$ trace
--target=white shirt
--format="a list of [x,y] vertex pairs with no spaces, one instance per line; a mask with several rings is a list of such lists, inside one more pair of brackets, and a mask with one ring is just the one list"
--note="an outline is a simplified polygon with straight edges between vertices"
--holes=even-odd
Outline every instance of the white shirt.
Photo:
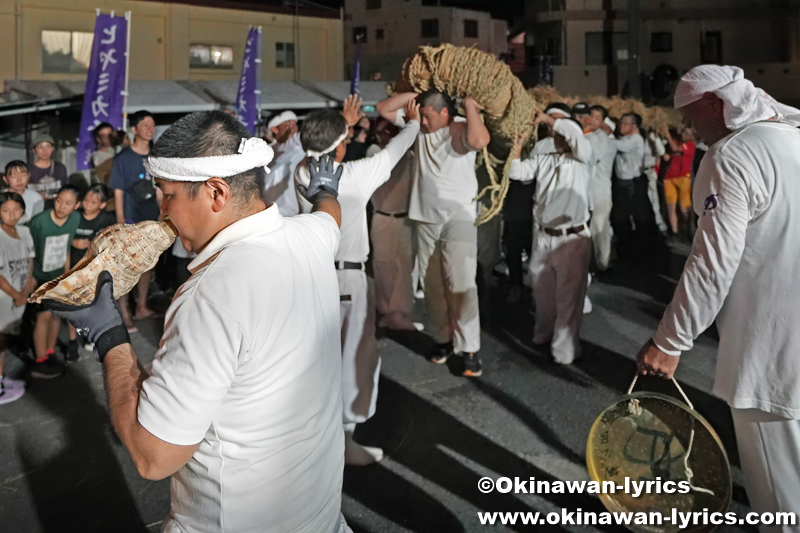
[[[617,152],[616,148],[612,142],[616,138],[611,134],[607,135],[608,141],[606,149],[601,157],[594,175],[595,178],[610,182],[612,178],[614,164]],[[600,130],[600,134],[604,135],[606,134]]]
[[[0,274],[17,292],[23,288],[29,277],[29,260],[35,257],[34,243],[29,228],[18,224],[17,229],[18,238],[14,239],[0,228]],[[12,297],[4,291],[0,290],[0,333],[7,334],[19,334],[19,329],[26,305],[15,306]]]
[[171,477],[171,515],[163,530],[170,533],[291,531],[312,533],[336,531],[340,512],[344,451],[341,391],[341,351],[338,283],[333,263],[340,232],[331,215],[321,212],[284,219],[273,206],[222,229],[189,265],[192,275],[176,295],[165,317],[165,329],[149,378],[144,381],[138,409],[138,422],[156,437],[176,445],[201,444],[190,461]]
[[299,213],[299,208],[293,179],[294,173],[298,165],[306,156],[302,146],[299,133],[295,133],[284,143],[275,145],[275,157],[269,166],[270,172],[266,178],[264,199],[267,205],[274,202],[283,216],[293,216]]
[[664,144],[660,137],[656,136],[654,133],[650,133],[648,141],[645,142],[644,148],[644,169],[647,171],[652,171],[657,163],[658,158],[664,156],[666,152]]
[[549,136],[538,141],[534,144],[534,148],[531,155],[550,154],[556,152],[554,138]]
[[[361,159],[343,163],[344,170],[340,179],[337,199],[341,207],[341,240],[335,260],[362,263],[367,261],[370,250],[366,206],[375,191],[390,178],[391,172],[412,144],[419,132],[419,121],[411,121],[399,134],[392,139],[386,147],[375,155]],[[306,161],[297,168],[295,179],[297,183],[308,186],[310,178]],[[303,212],[309,212],[312,206],[305,198],[299,197],[300,207]],[[338,169],[339,163],[333,166]]]
[[30,188],[26,187],[22,196],[23,200],[25,203],[25,210],[17,225],[26,224],[37,214],[44,210],[44,201],[40,194]]
[[594,157],[591,146],[583,134],[577,132],[575,128],[565,127],[564,119],[558,119],[553,126],[554,131],[563,135],[572,149],[571,153],[533,154],[523,162],[516,158],[511,164],[509,178],[524,182],[536,181],[534,212],[534,219],[538,225],[554,229],[569,228],[586,223],[589,219],[588,185],[591,173],[591,163]]
[[637,133],[617,139],[610,140],[610,144],[616,151],[615,164],[614,168],[618,179],[624,181],[632,180],[639,177],[643,174],[644,152],[644,140],[641,135]]
[[677,355],[691,348],[694,340],[716,320],[720,338],[714,393],[738,409],[755,408],[793,419],[800,419],[800,238],[800,130],[781,123],[761,122],[743,127],[712,146],[701,163],[694,186],[693,201],[699,220],[692,250],[672,300],[666,310],[654,339],[657,346],[666,353]]
[[[442,128],[433,133],[419,134],[414,149],[415,156],[414,177],[409,207],[409,217],[416,221],[435,224],[443,224],[455,213],[473,202],[478,193],[478,185],[475,167],[477,152],[469,149],[466,142],[466,130],[455,124],[465,124],[467,120],[462,117],[456,117],[449,127]],[[461,132],[461,139],[455,140],[468,151],[463,154],[458,153],[453,145],[454,139],[450,133],[454,131]],[[400,109],[397,115],[397,125],[404,124],[404,110]]]

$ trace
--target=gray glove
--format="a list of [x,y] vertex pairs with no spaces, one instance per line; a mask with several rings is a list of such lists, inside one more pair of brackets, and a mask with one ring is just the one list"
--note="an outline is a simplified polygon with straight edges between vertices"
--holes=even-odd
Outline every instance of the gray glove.
[[92,303],[80,306],[67,305],[49,299],[43,301],[43,305],[46,310],[52,311],[55,315],[68,321],[77,329],[88,333],[88,340],[95,344],[95,354],[101,364],[109,350],[117,346],[131,341],[118,304],[113,295],[113,278],[109,271],[102,271],[98,278],[95,299]]
[[310,182],[308,187],[298,184],[297,188],[303,197],[313,204],[316,196],[321,192],[326,192],[338,197],[338,184],[344,169],[343,165],[339,166],[338,170],[334,171],[334,158],[328,155],[323,155],[321,159],[311,158],[309,162]]

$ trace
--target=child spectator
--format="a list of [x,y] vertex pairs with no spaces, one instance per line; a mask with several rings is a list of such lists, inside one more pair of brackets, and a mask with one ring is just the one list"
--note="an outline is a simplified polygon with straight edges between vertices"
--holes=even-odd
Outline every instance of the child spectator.
[[[58,193],[54,202],[54,208],[46,210],[33,218],[29,225],[33,239],[35,251],[33,274],[38,286],[59,276],[70,268],[70,244],[73,240],[81,220],[80,214],[74,211],[80,206],[80,192],[74,186],[64,185]],[[54,378],[63,374],[65,368],[54,358],[55,348],[61,320],[48,311],[44,311],[39,305],[36,309],[37,314],[34,329],[34,345],[36,361],[31,376],[39,378]]]
[[33,144],[33,151],[37,158],[30,170],[30,182],[34,190],[40,194],[45,201],[53,200],[61,187],[67,184],[68,177],[66,167],[61,163],[52,161],[52,156],[54,149],[54,142],[53,137],[47,134],[39,134],[34,137]]
[[6,378],[4,372],[5,353],[9,335],[18,335],[27,298],[36,287],[32,272],[33,267],[34,247],[30,230],[18,222],[25,211],[25,201],[17,192],[2,192],[0,196],[0,246],[0,404],[13,401],[21,397],[25,390],[23,382]]
[[36,215],[44,210],[44,201],[40,195],[28,186],[30,174],[27,164],[23,161],[19,160],[15,160],[8,163],[5,168],[3,179],[8,188],[8,191],[16,193],[20,195],[24,201],[25,210],[22,216],[19,220],[18,224],[26,224]]
[[[80,221],[71,244],[70,255],[70,265],[74,266],[81,260],[97,234],[102,230],[116,223],[114,214],[105,210],[108,199],[108,190],[104,184],[94,184],[88,190],[81,201]],[[75,361],[79,358],[77,331],[69,324],[69,343],[66,357],[68,361]]]

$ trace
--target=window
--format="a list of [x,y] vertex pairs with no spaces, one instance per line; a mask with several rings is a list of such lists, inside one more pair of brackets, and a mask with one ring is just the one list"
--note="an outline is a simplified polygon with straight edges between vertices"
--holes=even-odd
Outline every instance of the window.
[[721,32],[717,31],[702,33],[701,50],[701,62],[705,64],[718,64],[722,63],[722,43]]
[[464,37],[469,38],[478,39],[478,20],[466,19],[464,22]]
[[422,0],[421,5],[424,6],[438,6],[439,4],[438,0]]
[[377,29],[375,33],[375,36],[376,40],[383,40],[384,38],[384,29]]
[[352,36],[354,44],[359,42],[363,43],[367,43],[367,27],[363,26],[358,27],[354,27],[352,31],[353,31]]
[[294,43],[276,42],[275,52],[276,68],[295,68],[295,50]]
[[439,19],[427,19],[421,21],[421,34],[422,38],[435,38],[439,37]]
[[381,0],[366,0],[366,9],[370,10],[371,9],[377,9],[381,8]]
[[672,39],[672,32],[651,32],[650,51],[655,53],[660,52],[670,52],[673,50]]
[[41,55],[42,60],[41,69],[43,73],[87,73],[89,65],[94,36],[93,32],[84,32],[56,31],[42,30],[41,35],[42,50]]
[[190,68],[207,69],[233,69],[233,48],[226,46],[192,44],[190,47]]
[[597,32],[587,32],[585,42],[585,65],[614,65],[624,63],[628,60],[628,37],[627,33]]

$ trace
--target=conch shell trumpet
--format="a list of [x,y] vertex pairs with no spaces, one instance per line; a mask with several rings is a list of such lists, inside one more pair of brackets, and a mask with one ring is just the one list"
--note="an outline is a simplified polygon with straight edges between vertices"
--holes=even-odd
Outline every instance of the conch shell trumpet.
[[94,302],[98,275],[106,269],[113,275],[114,297],[118,298],[126,294],[135,286],[142,274],[153,268],[162,252],[169,248],[176,239],[177,232],[169,222],[146,221],[137,224],[127,225],[117,224],[104,229],[97,235],[84,256],[71,270],[55,279],[40,286],[27,301],[40,304],[43,299],[51,299],[69,305],[83,305]]

